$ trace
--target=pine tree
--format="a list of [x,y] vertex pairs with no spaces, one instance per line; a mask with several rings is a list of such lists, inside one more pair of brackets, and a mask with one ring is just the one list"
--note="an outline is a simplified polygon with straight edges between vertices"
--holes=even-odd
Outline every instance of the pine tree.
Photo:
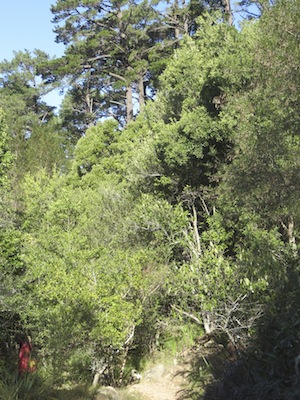
[[169,3],[154,2],[150,0],[108,1],[64,1],[58,0],[52,9],[57,37],[56,41],[66,44],[65,56],[45,68],[45,74],[52,79],[60,80],[67,77],[70,87],[62,107],[61,117],[70,128],[75,119],[74,133],[77,138],[88,125],[104,117],[112,116],[124,125],[131,121],[136,113],[144,107],[146,99],[156,93],[158,82],[157,77],[164,69],[170,56],[185,34],[193,35],[197,26],[196,19],[204,10],[223,6],[218,0],[212,3],[206,2],[196,3],[192,1],[180,4],[177,0]]

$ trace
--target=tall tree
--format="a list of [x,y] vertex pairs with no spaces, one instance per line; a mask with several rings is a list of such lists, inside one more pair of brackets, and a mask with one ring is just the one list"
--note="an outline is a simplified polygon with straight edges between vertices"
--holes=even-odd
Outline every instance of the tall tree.
[[140,2],[131,1],[126,3],[118,1],[107,2],[89,1],[83,5],[79,2],[67,2],[57,1],[56,5],[51,8],[54,15],[54,23],[58,24],[55,29],[57,36],[57,41],[67,44],[66,55],[58,69],[58,73],[71,74],[74,84],[73,95],[76,87],[84,92],[85,111],[91,114],[97,109],[106,108],[106,115],[112,114],[116,119],[129,121],[133,118],[134,106],[133,93],[135,83],[139,88],[141,105],[143,104],[144,88],[144,80],[146,75],[149,52],[155,43],[152,37],[159,25],[159,16],[152,5],[146,1]]
[[[6,111],[6,116],[10,140],[9,141],[11,151],[14,156],[14,167],[10,170],[10,174],[14,175],[16,180],[15,185],[28,165],[24,162],[24,154],[28,139],[32,136],[33,130],[40,126],[46,126],[44,125],[54,117],[54,107],[47,105],[43,98],[52,88],[50,85],[46,85],[44,80],[41,77],[38,70],[41,63],[49,60],[49,56],[42,51],[36,50],[32,53],[26,50],[23,52],[15,52],[12,61],[3,60],[0,64],[0,104]],[[27,158],[26,162],[31,162]]]
[[295,16],[300,11],[298,2],[281,1],[268,13],[262,17],[257,29],[256,55],[253,64],[253,79],[255,83],[249,92],[242,94],[236,98],[237,105],[232,105],[240,110],[236,115],[238,119],[236,141],[236,154],[233,165],[229,169],[229,180],[236,190],[236,195],[242,206],[254,211],[262,217],[262,222],[265,228],[276,227],[283,231],[290,243],[295,246],[296,227],[299,223],[299,215],[296,207],[299,182],[299,140],[298,135],[300,124],[298,109],[300,84],[298,69],[299,46],[296,33],[299,28],[299,23]]
[[41,65],[50,60],[49,56],[44,52],[37,49],[32,52],[26,51],[15,52],[12,61],[3,60],[0,64],[0,104],[6,111],[10,149],[14,157],[13,164],[9,171],[15,196],[16,205],[20,196],[20,182],[26,172],[45,167],[50,172],[54,166],[61,168],[65,163],[66,142],[54,112],[55,107],[49,106],[45,101],[43,97],[53,89],[53,85],[49,84],[41,77],[40,70]]
[[69,76],[71,88],[68,92],[68,98],[62,108],[62,117],[69,119],[73,114],[78,122],[77,133],[88,125],[104,116],[112,116],[122,123],[128,123],[137,111],[143,108],[147,96],[157,89],[157,74],[161,73],[165,66],[168,58],[181,39],[184,34],[193,34],[197,28],[196,19],[204,10],[213,7],[222,7],[222,2],[203,2],[199,4],[192,1],[180,4],[176,1],[172,3],[153,2],[146,0],[141,1],[131,0],[126,2],[118,1],[111,1],[101,2],[97,1],[75,2],[58,0],[52,8],[56,25],[57,41],[62,42],[67,46],[65,56],[53,63],[45,72],[57,78]]
[[29,135],[33,125],[48,121],[53,115],[53,111],[54,107],[48,106],[43,100],[43,96],[53,89],[42,80],[38,70],[41,63],[49,61],[49,56],[44,52],[36,49],[32,53],[26,50],[24,52],[20,51],[14,53],[14,57],[11,61],[5,60],[0,63],[0,104],[6,111],[7,123],[9,127],[9,131],[16,141]]
[[150,133],[157,162],[153,169],[157,173],[152,175],[155,190],[159,189],[173,201],[177,201],[181,196],[186,197],[185,191],[203,193],[206,197],[209,192],[215,197],[213,192],[219,181],[219,176],[222,167],[228,160],[232,144],[232,126],[233,120],[225,110],[226,106],[226,98],[238,88],[242,87],[246,79],[244,75],[234,75],[230,72],[235,62],[235,56],[242,45],[237,30],[228,24],[225,18],[223,22],[217,21],[222,18],[222,14],[212,15],[207,13],[197,21],[201,26],[193,38],[186,37],[170,61],[160,80],[161,84],[160,90],[155,101],[147,109],[144,117]]

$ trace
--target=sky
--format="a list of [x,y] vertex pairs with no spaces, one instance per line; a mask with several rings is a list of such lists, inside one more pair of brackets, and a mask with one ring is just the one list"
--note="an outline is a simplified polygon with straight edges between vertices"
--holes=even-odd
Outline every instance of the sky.
[[[51,21],[53,16],[50,10],[51,4],[55,4],[56,0],[0,0],[0,36],[1,40],[0,49],[0,62],[5,59],[10,60],[14,57],[13,51],[22,51],[27,50],[32,51],[35,49],[43,50],[52,57],[58,57],[62,55],[64,50],[64,45],[55,43],[55,34],[53,33],[54,25]],[[58,106],[62,99],[57,92],[49,94],[45,100],[48,104]]]
[[0,35],[1,39],[0,52],[0,62],[4,59],[10,60],[13,56],[13,51],[23,50],[25,49],[30,50],[38,49],[43,50],[53,56],[58,56],[62,54],[64,46],[60,44],[55,43],[55,35],[53,32],[54,25],[51,21],[53,16],[50,10],[51,4],[55,4],[55,0],[0,0],[1,9],[0,18]]

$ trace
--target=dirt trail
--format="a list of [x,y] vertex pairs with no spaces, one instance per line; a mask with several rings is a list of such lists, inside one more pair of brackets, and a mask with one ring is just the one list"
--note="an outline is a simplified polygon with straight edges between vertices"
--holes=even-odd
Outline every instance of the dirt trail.
[[185,382],[184,378],[180,374],[180,370],[176,367],[166,367],[161,364],[159,364],[144,373],[144,375],[139,383],[132,385],[129,390],[131,392],[140,393],[145,400],[177,400],[180,395],[180,391],[184,388]]

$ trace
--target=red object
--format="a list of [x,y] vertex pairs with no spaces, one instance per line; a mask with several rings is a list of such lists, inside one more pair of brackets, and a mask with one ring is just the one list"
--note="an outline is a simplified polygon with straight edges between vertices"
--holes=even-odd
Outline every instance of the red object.
[[18,365],[19,367],[19,373],[32,372],[36,370],[36,366],[34,361],[32,360],[31,359],[31,347],[30,343],[26,342],[24,342],[21,346],[19,353]]

